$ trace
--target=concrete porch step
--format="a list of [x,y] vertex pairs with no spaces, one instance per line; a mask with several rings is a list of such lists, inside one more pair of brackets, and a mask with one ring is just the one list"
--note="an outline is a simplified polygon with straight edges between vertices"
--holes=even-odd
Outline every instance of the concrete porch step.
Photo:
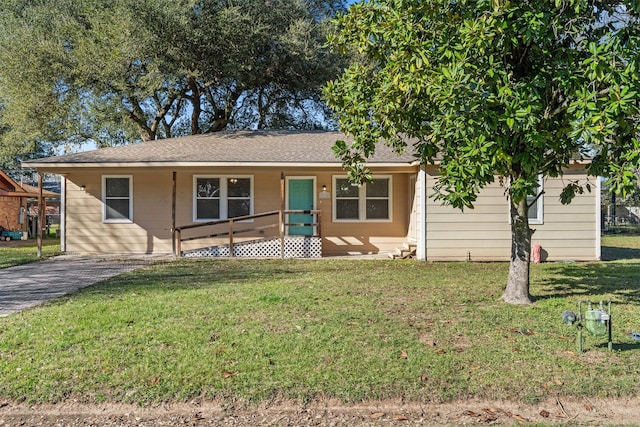
[[393,252],[389,254],[389,258],[394,259],[405,259],[414,257],[416,253],[417,245],[409,242],[404,242],[402,248],[398,248]]

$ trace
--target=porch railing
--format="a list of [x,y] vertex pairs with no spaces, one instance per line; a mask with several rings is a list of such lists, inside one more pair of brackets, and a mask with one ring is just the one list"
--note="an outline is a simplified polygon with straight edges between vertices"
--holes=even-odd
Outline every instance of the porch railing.
[[[250,215],[236,217],[227,219],[204,222],[175,227],[172,234],[173,244],[173,251],[174,257],[182,257],[182,242],[198,240],[210,238],[229,237],[223,244],[228,244],[230,257],[233,257],[234,236],[244,233],[258,232],[273,228],[278,227],[278,237],[280,240],[281,256],[284,257],[284,246],[285,236],[291,227],[310,227],[313,231],[310,237],[321,237],[320,220],[321,210],[279,210]],[[227,231],[223,231],[214,233],[209,233],[187,237],[182,237],[183,231],[206,227],[224,225],[226,223],[228,227]],[[248,228],[246,221],[273,216],[277,216],[277,222]],[[312,215],[313,219],[312,223],[297,223],[291,222],[287,219],[293,214],[297,214]],[[237,223],[243,223],[244,227],[241,229],[237,229]],[[256,240],[263,240],[267,237],[257,237]]]

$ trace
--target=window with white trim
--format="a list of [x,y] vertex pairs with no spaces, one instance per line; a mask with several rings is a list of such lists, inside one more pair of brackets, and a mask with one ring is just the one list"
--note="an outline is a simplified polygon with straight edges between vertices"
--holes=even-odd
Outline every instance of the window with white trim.
[[232,218],[242,216],[251,215],[253,211],[253,181],[251,177],[245,176],[206,176],[196,175],[194,178],[194,194],[193,221],[207,221]]
[[128,223],[133,221],[133,180],[131,175],[116,175],[114,176],[102,176],[102,183],[103,215],[103,222],[108,223]]
[[543,224],[543,201],[544,195],[542,194],[543,190],[543,176],[538,174],[538,186],[536,190],[536,195],[527,195],[527,205],[530,206],[528,212],[528,218],[530,224]]
[[385,176],[379,177],[375,177],[373,182],[369,182],[359,186],[352,184],[347,177],[334,177],[333,182],[334,197],[333,204],[333,217],[334,221],[391,221],[391,177]]

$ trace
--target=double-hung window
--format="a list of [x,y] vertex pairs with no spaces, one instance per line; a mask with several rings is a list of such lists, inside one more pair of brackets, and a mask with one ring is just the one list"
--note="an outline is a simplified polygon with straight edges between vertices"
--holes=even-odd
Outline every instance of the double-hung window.
[[194,221],[206,221],[232,218],[242,216],[251,215],[253,210],[253,183],[251,177],[243,176],[194,176]]
[[333,216],[335,221],[391,221],[391,177],[383,176],[373,178],[375,180],[356,187],[345,177],[334,177],[334,191]]
[[131,175],[119,175],[117,176],[102,176],[102,183],[103,215],[103,222],[107,223],[127,223],[133,221],[133,180]]
[[538,175],[538,186],[536,190],[536,195],[527,195],[527,205],[530,206],[528,212],[528,218],[530,224],[543,224],[543,211],[544,213],[543,205],[543,201],[544,195],[540,195],[543,191],[543,179],[542,175]]

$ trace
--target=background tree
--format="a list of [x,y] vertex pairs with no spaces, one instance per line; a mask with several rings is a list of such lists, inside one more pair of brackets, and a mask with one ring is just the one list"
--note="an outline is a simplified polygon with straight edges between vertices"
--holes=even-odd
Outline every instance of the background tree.
[[321,85],[341,71],[341,57],[325,48],[329,19],[343,8],[341,1],[303,0],[111,0],[5,0],[0,7],[0,97],[4,103],[0,125],[6,128],[0,143],[6,148],[37,143],[75,145],[92,139],[100,146],[190,134],[213,132],[228,128],[317,128],[331,123],[320,100]]
[[[358,57],[338,80],[329,83],[324,92],[329,105],[335,109],[342,130],[356,137],[353,146],[338,141],[335,148],[355,180],[367,179],[368,170],[362,165],[382,139],[400,151],[413,143],[421,162],[441,161],[434,198],[458,208],[472,208],[480,189],[498,179],[504,187],[510,209],[512,241],[510,270],[503,299],[509,303],[530,304],[529,267],[531,248],[527,196],[535,196],[539,176],[560,176],[573,159],[593,158],[586,168],[591,176],[607,176],[613,189],[623,193],[633,185],[640,158],[638,135],[638,52],[640,3],[630,0],[532,0],[525,2],[501,0],[364,0],[338,19],[339,31],[331,40],[342,52],[354,52]],[[591,182],[569,182],[560,199],[566,204],[578,193],[590,190]]]

